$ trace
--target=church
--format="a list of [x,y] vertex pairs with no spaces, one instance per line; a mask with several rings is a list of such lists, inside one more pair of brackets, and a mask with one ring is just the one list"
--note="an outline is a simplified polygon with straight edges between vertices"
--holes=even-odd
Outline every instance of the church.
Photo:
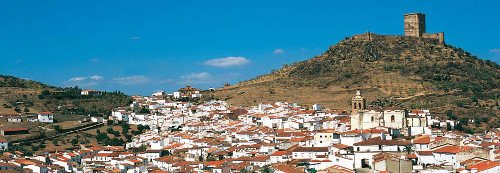
[[367,107],[365,98],[361,95],[360,91],[357,91],[355,96],[352,97],[351,110],[351,130],[361,130],[374,128],[379,127],[383,127],[395,129],[402,129],[406,127],[405,121],[406,117],[406,110],[398,108],[392,107],[387,108],[375,107]]

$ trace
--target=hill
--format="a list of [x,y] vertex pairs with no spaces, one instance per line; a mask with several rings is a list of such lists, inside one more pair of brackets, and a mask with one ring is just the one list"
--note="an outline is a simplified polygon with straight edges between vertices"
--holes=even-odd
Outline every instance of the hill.
[[0,104],[2,105],[0,108],[0,115],[17,115],[23,113],[36,113],[44,111],[50,111],[60,115],[105,115],[112,109],[119,106],[126,106],[132,98],[120,92],[100,92],[90,95],[81,95],[81,89],[77,87],[70,87],[64,88],[51,86],[38,82],[30,80],[17,78],[18,77],[0,75]]
[[326,108],[350,110],[350,99],[356,90],[360,90],[372,105],[391,106],[397,105],[412,109],[417,108],[429,108],[436,114],[448,118],[457,119],[465,117],[476,117],[480,123],[477,128],[498,127],[500,114],[499,109],[500,87],[500,66],[494,62],[482,60],[459,48],[439,43],[434,39],[400,36],[389,36],[366,33],[347,38],[332,46],[324,53],[308,60],[287,65],[266,75],[259,76],[253,79],[219,89],[213,92],[204,95],[225,100],[235,105],[248,106],[264,102],[287,101],[309,106],[317,102]]

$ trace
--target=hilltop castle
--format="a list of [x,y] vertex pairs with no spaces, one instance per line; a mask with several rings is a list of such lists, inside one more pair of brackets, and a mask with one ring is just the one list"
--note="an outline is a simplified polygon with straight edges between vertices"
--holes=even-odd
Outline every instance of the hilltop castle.
[[406,36],[419,37],[426,38],[437,39],[440,44],[444,44],[444,32],[432,33],[433,34],[427,33],[426,32],[426,25],[425,14],[421,13],[409,13],[404,15],[404,35]]
[[[430,39],[434,40],[438,43],[440,44],[444,44],[445,43],[444,36],[444,32],[432,33],[426,33],[426,25],[425,14],[421,13],[406,13],[408,14],[404,14],[404,36],[410,37],[414,37]],[[373,41],[377,35],[370,32],[366,33],[353,36],[354,39],[369,41]]]

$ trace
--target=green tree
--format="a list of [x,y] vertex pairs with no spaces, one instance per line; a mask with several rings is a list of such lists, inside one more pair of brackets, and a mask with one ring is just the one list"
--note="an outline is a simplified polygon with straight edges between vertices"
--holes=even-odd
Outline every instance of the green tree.
[[141,145],[138,150],[139,152],[143,152],[147,150],[147,146],[145,145]]
[[106,133],[99,133],[96,137],[97,142],[102,143],[104,141],[109,139],[109,138]]
[[108,132],[106,133],[113,134],[114,131],[112,127],[108,127],[106,131]]
[[58,140],[54,139],[53,141],[52,139],[52,144],[55,146],[59,146],[59,144]]
[[404,151],[405,151],[409,154],[413,152],[413,149],[411,145],[407,145],[406,147],[405,145]]
[[51,157],[46,157],[45,159],[45,163],[48,165],[52,164],[52,162],[50,158]]
[[60,128],[62,127],[58,125],[53,125],[53,129],[57,132],[59,132],[63,129]]
[[138,112],[138,113],[145,114],[149,114],[150,112],[150,110],[144,107],[142,107]]
[[20,113],[21,113],[21,109],[19,107],[15,107],[14,110],[15,112]]
[[72,145],[74,146],[78,145],[79,140],[77,138],[73,138],[71,141]]
[[269,165],[266,165],[262,167],[261,166],[260,171],[262,173],[274,173],[274,169]]
[[122,134],[125,134],[123,135],[128,134],[130,127],[130,125],[126,123],[122,123],[121,125],[122,129]]

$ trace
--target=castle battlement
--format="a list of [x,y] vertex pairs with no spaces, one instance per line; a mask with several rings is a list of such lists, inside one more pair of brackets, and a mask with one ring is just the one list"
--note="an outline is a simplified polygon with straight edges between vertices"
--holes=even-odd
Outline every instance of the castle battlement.
[[[408,37],[412,37],[429,39],[434,42],[441,44],[445,44],[444,36],[444,32],[432,33],[426,33],[426,29],[425,14],[421,13],[408,13],[404,15],[404,36]],[[405,39],[400,36],[394,35],[380,35],[369,32],[352,36],[352,39],[363,41],[375,41],[381,39],[396,39],[398,40]]]
[[441,44],[445,44],[444,37],[444,32],[434,33],[426,33],[426,23],[425,16],[427,16],[423,13],[406,13],[408,14],[404,14],[404,34],[405,36],[418,37],[434,39],[439,40],[437,41]]

